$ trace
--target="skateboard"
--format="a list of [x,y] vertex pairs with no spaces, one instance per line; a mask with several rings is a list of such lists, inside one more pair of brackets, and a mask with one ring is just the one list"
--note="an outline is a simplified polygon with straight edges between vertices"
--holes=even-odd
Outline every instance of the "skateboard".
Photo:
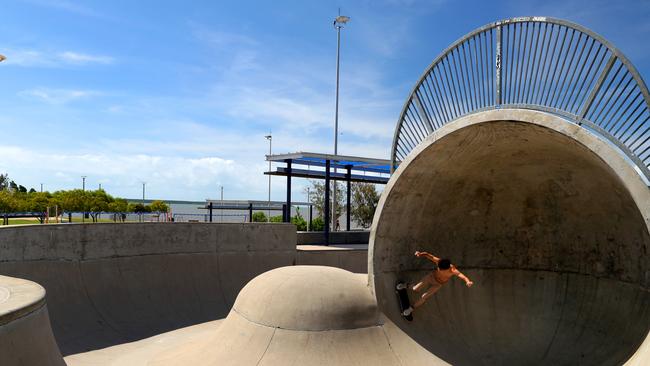
[[[400,310],[400,314],[402,314],[404,310],[410,307],[410,302],[408,296],[407,289],[405,289],[397,290],[397,286],[398,284],[402,284],[405,282],[401,281],[397,281],[396,284],[395,289],[398,299],[399,306]],[[414,317],[410,314],[407,316],[402,315],[402,317],[408,321],[412,321]]]

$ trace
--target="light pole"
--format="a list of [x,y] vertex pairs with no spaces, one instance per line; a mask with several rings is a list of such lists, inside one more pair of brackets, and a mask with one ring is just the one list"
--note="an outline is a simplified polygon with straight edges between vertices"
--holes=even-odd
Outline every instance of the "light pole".
[[[271,164],[271,160],[269,160],[269,164],[268,189],[268,213],[267,222],[270,222],[271,216]],[[272,135],[270,131],[269,135],[264,136],[269,142],[269,158],[272,154]]]
[[[87,177],[88,176],[82,176],[82,191],[85,192],[85,181]],[[85,202],[84,204],[84,209],[82,215],[82,223],[86,222],[85,221],[85,214],[86,216],[85,207]]]
[[[339,10],[339,14],[335,19],[333,24],[337,31],[337,54],[336,61],[337,59],[336,68],[336,92],[335,115],[334,147],[334,155],[336,156],[338,152],[338,121],[339,99],[340,52],[340,31],[350,20],[350,18],[346,16],[340,15],[340,8]],[[337,211],[337,185],[336,180],[333,180],[333,184],[334,188],[332,194],[332,231],[336,231]],[[335,173],[337,170],[335,167]]]
[[221,191],[221,207],[220,211],[221,221],[223,224],[223,209],[224,205],[223,196],[223,187],[222,185],[220,189]]
[[[143,210],[144,210],[145,203],[145,190],[146,182],[143,181],[142,184],[142,202]],[[140,222],[144,221],[143,220],[143,217],[144,211],[142,211],[140,215]]]
[[[307,206],[309,207],[309,214],[308,212],[309,218],[308,216],[309,220],[307,222],[307,231],[310,231],[311,221],[311,206]],[[310,187],[307,187],[307,202],[310,203],[311,203],[310,198]]]

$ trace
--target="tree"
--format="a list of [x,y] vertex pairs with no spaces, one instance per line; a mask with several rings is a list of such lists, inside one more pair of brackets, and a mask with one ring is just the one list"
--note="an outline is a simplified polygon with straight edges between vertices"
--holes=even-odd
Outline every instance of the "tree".
[[30,193],[26,196],[26,211],[37,212],[45,212],[49,206],[54,206],[55,204],[52,199],[52,195],[47,192],[36,192]]
[[22,203],[22,207],[21,211],[25,211],[42,213],[45,215],[39,215],[39,220],[42,224],[44,222],[45,216],[49,215],[48,208],[55,205],[51,194],[47,192],[40,192],[26,193],[20,192],[22,193],[15,193],[15,196],[19,198]]
[[371,225],[380,196],[376,189],[376,185],[369,183],[354,183],[352,186],[352,204],[351,215],[362,227],[367,228]]
[[[313,204],[317,211],[319,216],[324,217],[325,187],[324,182],[312,180],[310,180],[311,185],[309,193],[310,197],[310,202]],[[337,195],[336,194],[337,201],[337,217],[339,217],[343,214],[345,206],[345,195],[342,193],[346,190],[343,189],[342,184],[336,183]],[[330,201],[333,198],[332,191],[330,191]],[[328,222],[331,221],[328,217]],[[330,211],[332,208],[330,205]]]
[[138,203],[136,204],[129,204],[129,211],[136,213],[144,213],[148,212],[148,207],[142,204],[143,203]]
[[18,211],[19,205],[13,194],[9,191],[5,189],[0,191],[0,213],[9,213]]
[[264,213],[264,212],[259,211],[254,213],[253,212],[252,221],[253,222],[267,222],[267,217]]
[[116,198],[114,201],[108,204],[108,212],[114,213],[114,219],[119,218],[120,221],[124,222],[125,216],[127,216],[123,213],[129,212],[129,205],[126,199]]
[[8,189],[10,180],[8,174],[4,173],[6,174],[0,174],[0,191],[3,191]]
[[160,200],[156,200],[151,203],[148,207],[150,212],[163,212],[165,213],[169,211],[169,206],[164,202]]
[[115,201],[109,203],[108,208],[108,212],[115,213],[121,213],[128,212],[128,203],[126,199],[118,198],[117,198],[113,200]]
[[62,191],[58,191],[53,194],[53,198],[60,207],[62,211],[71,212],[79,212],[86,211],[85,206],[85,198],[86,194],[83,190],[79,189],[73,189],[75,190]]
[[86,191],[85,198],[85,207],[87,207],[87,211],[89,212],[93,222],[97,222],[100,214],[104,212],[108,211],[109,204],[114,201],[113,197],[109,195],[102,189],[99,189],[94,191]]

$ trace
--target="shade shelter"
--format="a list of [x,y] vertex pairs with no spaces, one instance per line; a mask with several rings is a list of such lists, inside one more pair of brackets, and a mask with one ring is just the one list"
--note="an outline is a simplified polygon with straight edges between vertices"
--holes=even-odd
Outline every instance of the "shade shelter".
[[[266,155],[266,161],[284,164],[284,166],[278,166],[273,170],[263,173],[267,175],[287,176],[286,201],[286,206],[291,208],[291,181],[293,177],[325,180],[324,215],[327,222],[324,228],[326,244],[329,243],[330,224],[328,219],[330,215],[330,181],[344,181],[346,185],[346,230],[350,230],[351,194],[351,182],[359,182],[381,184],[386,184],[390,178],[391,170],[391,164],[390,160],[362,157],[305,152]],[[283,220],[288,223],[290,219],[289,209],[284,214]]]

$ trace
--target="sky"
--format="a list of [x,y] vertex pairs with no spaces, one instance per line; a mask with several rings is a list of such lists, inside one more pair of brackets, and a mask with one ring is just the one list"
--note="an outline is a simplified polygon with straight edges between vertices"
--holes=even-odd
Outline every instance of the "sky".
[[[80,188],[85,175],[88,190],[101,186],[114,197],[139,198],[145,181],[147,198],[185,200],[217,199],[222,185],[225,199],[266,199],[268,192],[265,157],[269,148],[265,135],[272,131],[274,153],[303,151],[333,153],[336,56],[336,32],[331,23],[340,10],[352,20],[342,31],[340,89],[339,154],[388,158],[395,126],[404,101],[420,75],[438,54],[457,39],[488,22],[518,16],[547,16],[570,20],[599,33],[619,48],[646,79],[650,78],[650,1],[553,0],[529,1],[378,0],[342,1],[143,1],[1,0],[0,5],[0,53],[8,58],[0,64],[0,171],[23,186],[53,190]],[[284,200],[286,179],[277,177],[272,182],[272,199]],[[294,179],[293,200],[304,200],[305,179]]]

